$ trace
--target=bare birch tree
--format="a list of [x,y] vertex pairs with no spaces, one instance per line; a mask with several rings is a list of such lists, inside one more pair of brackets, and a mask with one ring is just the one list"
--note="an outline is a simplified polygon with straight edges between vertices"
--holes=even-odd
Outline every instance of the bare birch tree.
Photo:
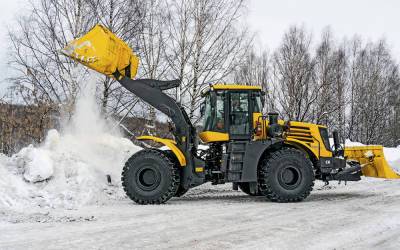
[[393,61],[385,41],[381,40],[375,44],[369,43],[363,46],[361,40],[355,39],[352,44],[352,49],[351,76],[350,80],[351,88],[349,122],[347,135],[350,140],[362,142],[368,144],[374,144],[385,143],[388,138],[388,134],[389,118],[391,114],[390,103],[390,96],[391,84],[397,80],[398,74],[396,70],[397,67]]
[[268,89],[269,73],[270,68],[269,67],[269,61],[268,52],[264,51],[257,55],[254,51],[251,51],[245,58],[243,62],[235,71],[235,82],[241,84],[246,85],[261,86],[265,89]]
[[399,66],[397,63],[392,69],[389,85],[389,106],[391,114],[390,113],[388,130],[389,132],[387,141],[385,141],[386,145],[391,146],[396,146],[400,145],[400,77]]
[[[136,0],[87,0],[93,11],[96,22],[104,26],[134,48],[138,37],[143,31],[143,20],[146,14],[145,5],[142,4],[142,1]],[[133,104],[137,103],[136,98],[133,98],[131,94],[118,84],[114,79],[104,76],[100,83],[102,87],[101,94],[101,101],[103,110],[115,115],[131,110]]]
[[234,82],[238,84],[249,85],[261,86],[266,93],[266,110],[271,111],[276,109],[275,105],[273,89],[270,84],[270,63],[268,53],[265,51],[260,52],[262,53],[256,54],[252,49],[245,58],[245,59],[241,64],[235,71],[234,76]]
[[193,57],[191,61],[192,77],[188,84],[189,88],[188,92],[190,97],[189,116],[191,119],[196,120],[196,111],[198,107],[202,89],[209,84],[224,80],[231,75],[240,60],[244,57],[249,45],[248,34],[245,28],[241,29],[239,20],[242,16],[245,5],[245,0],[223,0],[219,1],[205,0],[195,1],[194,22],[194,32],[195,30]]
[[[141,60],[139,71],[139,78],[160,79],[165,78],[169,68],[169,66],[165,58],[165,54],[166,40],[168,36],[166,25],[166,11],[167,9],[163,0],[150,0],[143,4],[144,4],[145,15],[142,20],[143,29],[136,39],[136,45],[139,49],[138,54]],[[147,120],[146,129],[148,133],[154,133],[155,129],[156,113],[154,108],[146,105],[148,111],[146,117]]]
[[191,60],[194,44],[194,34],[193,30],[194,24],[193,20],[194,12],[194,1],[190,0],[172,0],[167,3],[168,9],[166,17],[169,36],[168,37],[168,43],[166,43],[165,57],[169,65],[169,70],[172,77],[181,80],[181,85],[177,89],[175,95],[178,102],[181,102],[181,96],[187,88],[187,83],[191,80],[190,63],[190,58]]
[[327,125],[332,130],[337,129],[343,137],[344,127],[344,111],[346,103],[344,98],[346,82],[347,66],[347,60],[345,51],[343,46],[338,46],[333,39],[331,32],[328,27],[322,34],[322,39],[316,50],[314,74],[314,82],[315,88],[319,90],[315,104],[313,106],[313,116],[311,120],[316,123]]
[[[63,48],[68,41],[78,37],[85,33],[89,28],[93,26],[93,18],[87,13],[91,13],[89,5],[83,0],[42,0],[31,3],[31,15],[20,18],[16,29],[9,32],[9,36],[11,43],[10,64],[15,70],[15,76],[11,79],[16,89],[20,92],[22,99],[26,101],[33,96],[39,99],[58,104],[68,102],[73,102],[78,90],[78,86],[77,81],[85,75],[85,71],[75,63],[65,58],[59,54],[59,50]],[[75,69],[79,67],[80,71]]]
[[292,26],[284,36],[281,46],[274,53],[272,61],[272,83],[276,93],[274,97],[276,100],[277,106],[284,118],[291,120],[304,121],[311,119],[311,111],[312,105],[317,101],[319,89],[313,86],[314,70],[315,63],[310,53],[311,37],[303,28]]

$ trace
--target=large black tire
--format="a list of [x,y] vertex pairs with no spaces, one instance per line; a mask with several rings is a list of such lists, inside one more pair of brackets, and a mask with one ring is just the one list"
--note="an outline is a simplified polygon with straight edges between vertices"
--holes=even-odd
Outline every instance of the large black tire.
[[164,152],[154,149],[144,149],[131,156],[124,166],[121,179],[123,187],[128,197],[139,204],[159,204],[164,203],[174,196],[178,189],[180,181],[180,176],[177,167]]
[[240,190],[248,195],[253,196],[262,196],[262,194],[258,188],[257,192],[254,194],[253,195],[250,191],[250,187],[249,183],[245,182],[247,183],[239,183],[238,185],[240,189]]
[[261,162],[259,170],[259,187],[262,194],[268,199],[275,202],[296,202],[304,200],[309,195],[313,188],[315,179],[312,162],[304,155],[304,153],[296,149],[290,148],[285,148],[271,153]]

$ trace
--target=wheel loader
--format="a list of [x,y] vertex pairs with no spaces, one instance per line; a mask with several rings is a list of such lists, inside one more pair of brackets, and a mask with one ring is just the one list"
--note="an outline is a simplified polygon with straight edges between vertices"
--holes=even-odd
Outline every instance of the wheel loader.
[[[339,142],[338,133],[333,133],[334,144],[331,148],[327,127],[304,122],[279,120],[277,113],[271,112],[266,115],[262,113],[265,94],[259,86],[253,86],[214,84],[202,93],[204,101],[199,109],[204,121],[202,132],[198,133],[181,104],[162,91],[179,87],[180,81],[163,81],[151,79],[134,79],[139,65],[139,59],[125,42],[101,25],[97,25],[84,36],[71,42],[62,50],[63,54],[88,67],[115,79],[125,88],[170,118],[174,125],[172,132],[174,139],[165,139],[152,136],[140,136],[135,139],[155,141],[169,150],[157,148],[146,148],[134,154],[127,160],[122,173],[122,185],[128,197],[140,204],[158,204],[163,203],[174,197],[182,196],[191,188],[210,182],[215,185],[231,182],[234,190],[240,189],[245,193],[252,196],[265,196],[268,200],[278,202],[295,202],[304,200],[312,190],[316,179],[329,183],[329,181],[359,181],[362,175],[372,177],[398,179],[400,176],[391,169],[384,158],[382,146],[342,147]],[[200,143],[207,146],[199,147]]]

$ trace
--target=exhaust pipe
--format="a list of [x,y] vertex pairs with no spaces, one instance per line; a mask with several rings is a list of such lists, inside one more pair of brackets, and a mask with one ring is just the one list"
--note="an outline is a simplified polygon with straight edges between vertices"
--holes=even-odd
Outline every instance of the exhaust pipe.
[[276,112],[269,112],[268,115],[269,120],[268,129],[268,136],[272,138],[279,137],[281,137],[283,132],[283,128],[282,126],[278,124],[278,120],[279,114]]
[[343,156],[343,152],[344,153],[342,149],[341,148],[339,139],[339,135],[337,130],[335,130],[334,132],[333,130],[332,136],[333,134],[334,148],[335,152],[334,153],[335,156]]

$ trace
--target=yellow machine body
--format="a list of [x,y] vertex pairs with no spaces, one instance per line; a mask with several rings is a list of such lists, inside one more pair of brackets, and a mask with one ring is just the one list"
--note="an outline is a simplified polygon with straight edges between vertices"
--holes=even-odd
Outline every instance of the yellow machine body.
[[[288,125],[289,129],[284,133],[285,143],[295,147],[302,150],[306,150],[308,154],[312,153],[315,158],[318,159],[321,157],[332,157],[332,152],[326,148],[323,142],[320,132],[320,128],[327,128],[324,126],[310,123],[302,122],[291,121]],[[263,120],[264,122],[260,124],[266,128],[262,128],[263,133],[259,136],[255,136],[253,140],[264,140],[267,138],[268,124],[268,120]],[[261,113],[253,113],[253,128],[255,128],[262,115]],[[285,122],[282,120],[277,121],[280,125],[284,125]]]
[[136,75],[139,63],[139,59],[133,52],[129,46],[106,28],[100,25],[97,25],[81,38],[71,41],[61,52],[67,56],[92,69],[98,72],[113,78],[113,73],[117,71],[124,75],[129,75],[130,79]]
[[291,121],[288,130],[285,134],[285,142],[292,145],[297,146],[301,146],[306,148],[318,159],[321,157],[332,157],[332,152],[328,149],[325,146],[320,132],[320,128],[325,128],[327,127],[315,124],[300,122],[295,122]]
[[211,87],[215,90],[261,90],[261,87],[259,86],[240,85],[236,84],[215,84]]
[[379,145],[371,145],[369,146],[357,146],[345,147],[345,155],[348,160],[354,160],[360,162],[362,165],[362,172],[364,176],[380,178],[391,179],[400,179],[400,175],[394,172],[386,160],[384,156],[383,147]]
[[205,143],[218,142],[225,142],[229,141],[229,135],[228,133],[224,133],[211,131],[204,131],[198,134],[201,140]]

